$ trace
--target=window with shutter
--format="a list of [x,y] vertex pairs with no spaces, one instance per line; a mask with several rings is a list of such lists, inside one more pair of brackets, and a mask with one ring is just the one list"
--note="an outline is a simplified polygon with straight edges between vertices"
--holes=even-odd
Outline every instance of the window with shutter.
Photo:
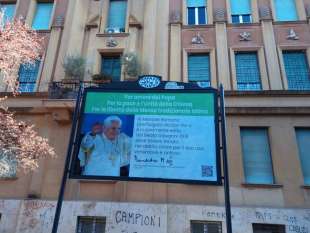
[[210,59],[209,54],[190,54],[188,57],[188,78],[189,82],[207,82],[209,87],[211,83],[210,80]]
[[201,221],[192,221],[191,224],[191,233],[222,233],[222,224],[221,222],[217,222]]
[[299,51],[284,51],[283,53],[283,57],[285,69],[285,71],[288,83],[288,88],[291,90],[310,90],[310,75],[308,63],[305,52]]
[[252,19],[251,18],[251,0],[230,0],[231,9],[232,21],[234,23],[251,23]]
[[237,85],[238,90],[261,90],[261,82],[259,66],[258,62],[257,53],[255,52],[244,52],[240,53],[236,53],[235,56],[236,71]]
[[77,233],[105,233],[106,219],[105,217],[78,217],[78,220]]
[[125,32],[126,19],[127,13],[127,1],[125,0],[110,0],[109,14],[108,17],[108,29],[113,31],[108,31],[114,33]]
[[18,76],[19,84],[19,91],[22,92],[33,92],[35,91],[36,83],[39,71],[40,63],[40,61],[37,61],[33,64],[22,64],[19,69],[19,78]]
[[268,136],[268,130],[265,128],[241,128],[241,140],[242,146],[243,160],[245,179],[246,183],[259,184],[273,184],[274,180],[272,164],[271,155]]
[[283,225],[264,224],[253,224],[253,233],[285,233],[285,226]]
[[36,7],[36,11],[34,17],[32,25],[32,28],[35,30],[48,30],[49,28],[54,4],[53,3],[39,2],[38,2]]
[[310,139],[310,128],[307,129],[303,128],[296,128],[296,134],[298,147],[300,160],[301,165],[304,178],[304,184],[306,185],[310,185]]
[[275,6],[276,16],[276,20],[279,21],[294,21],[298,20],[297,11],[296,7],[295,0],[274,0]]
[[207,0],[187,0],[187,13],[188,25],[198,25],[207,24],[207,9],[206,4],[207,6]]
[[102,56],[101,74],[103,74],[111,77],[112,79],[112,81],[120,81],[121,77],[121,60],[120,55],[116,56]]
[[0,149],[0,178],[12,178],[16,177],[17,167],[17,163],[16,159],[12,156],[6,153]]

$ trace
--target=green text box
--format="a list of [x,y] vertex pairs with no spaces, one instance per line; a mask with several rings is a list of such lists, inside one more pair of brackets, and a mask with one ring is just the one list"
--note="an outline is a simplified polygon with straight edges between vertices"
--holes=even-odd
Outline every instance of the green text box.
[[214,94],[210,93],[141,93],[119,92],[88,92],[86,98],[85,109],[85,113],[100,114],[113,114],[136,115],[163,115],[208,116],[214,116]]

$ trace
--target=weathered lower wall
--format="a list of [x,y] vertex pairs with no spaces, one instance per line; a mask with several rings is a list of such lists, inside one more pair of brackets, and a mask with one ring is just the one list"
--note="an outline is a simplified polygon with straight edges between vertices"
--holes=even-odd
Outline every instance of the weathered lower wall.
[[[151,204],[126,203],[106,202],[76,202],[68,201],[64,203],[58,232],[65,233],[71,233],[76,232],[77,220],[77,216],[102,216],[106,217],[106,233],[190,233],[190,220],[222,221],[223,226],[223,233],[225,233],[225,216],[224,207],[195,205]],[[0,233],[47,233],[51,232],[53,218],[56,202],[51,201],[35,200],[22,201],[20,200],[0,200],[0,213],[2,213],[2,217],[0,221]],[[232,209],[233,221],[233,233],[252,233],[252,223],[281,224],[286,225],[286,233],[310,233],[310,209],[282,209],[260,208],[244,208],[236,207]]]

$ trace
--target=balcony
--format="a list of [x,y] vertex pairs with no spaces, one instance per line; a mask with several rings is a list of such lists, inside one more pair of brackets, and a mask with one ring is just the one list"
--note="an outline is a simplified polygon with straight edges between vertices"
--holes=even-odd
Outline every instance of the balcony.
[[49,84],[48,93],[48,98],[51,99],[76,99],[80,85],[83,85],[84,88],[89,87],[99,87],[106,84],[110,83],[112,81],[107,80],[107,81],[100,82],[92,81],[68,81],[52,82]]

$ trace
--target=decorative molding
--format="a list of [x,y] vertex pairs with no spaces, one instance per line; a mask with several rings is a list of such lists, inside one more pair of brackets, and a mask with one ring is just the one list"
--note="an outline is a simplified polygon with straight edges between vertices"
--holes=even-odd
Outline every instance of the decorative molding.
[[93,28],[97,28],[99,26],[97,25],[86,25],[86,30],[89,30]]
[[86,26],[88,28],[93,28],[98,27],[98,25],[100,18],[98,14],[94,16],[87,21]]
[[139,23],[129,23],[129,27],[134,27],[138,29],[142,29],[142,25]]
[[130,15],[129,18],[129,27],[135,27],[139,29],[142,29],[142,24],[136,19],[137,18],[132,15]]
[[192,37],[191,42],[193,44],[205,44],[205,41],[202,35],[200,35],[200,31],[199,33],[198,31],[196,35]]
[[247,183],[242,183],[242,186],[248,188],[264,188],[268,189],[273,188],[283,188],[283,185],[281,184],[263,184]]
[[117,40],[113,37],[112,36],[108,38],[106,44],[107,47],[114,47],[118,46],[118,44]]
[[71,120],[72,116],[70,112],[66,109],[53,109],[52,113],[52,117],[54,121],[55,121],[59,124],[67,124],[71,123]]
[[272,15],[271,10],[269,6],[263,5],[265,6],[260,6],[259,9],[259,16],[261,20],[268,20],[272,19]]
[[305,9],[307,18],[310,18],[310,4],[306,4]]
[[215,9],[214,12],[214,21],[217,22],[226,22],[227,20],[226,13],[226,9],[222,8],[217,8],[219,9]]
[[117,38],[128,37],[129,35],[129,33],[97,33],[96,36],[99,37],[110,37],[112,36]]
[[226,111],[227,115],[248,115],[246,116],[253,115],[291,115],[306,116],[310,114],[310,107],[276,107],[272,106],[268,107],[254,107],[238,106],[236,107],[226,107]]
[[179,11],[174,11],[170,13],[170,18],[169,16],[170,23],[182,23],[182,21],[181,12]]
[[251,35],[251,33],[249,32],[243,32],[239,34],[239,40],[242,41],[251,41],[252,40]]
[[59,27],[64,25],[64,16],[62,15],[60,15],[56,17],[54,23],[53,27],[54,26],[58,26]]
[[293,29],[289,29],[288,31],[287,40],[299,40],[299,36],[297,34]]
[[260,97],[285,97],[310,97],[310,91],[306,90],[294,90],[296,91],[290,90],[270,90],[250,91],[227,91],[229,90],[225,91],[225,96],[231,97],[230,96],[236,97],[240,97],[240,98],[244,97],[246,98],[251,96]]

